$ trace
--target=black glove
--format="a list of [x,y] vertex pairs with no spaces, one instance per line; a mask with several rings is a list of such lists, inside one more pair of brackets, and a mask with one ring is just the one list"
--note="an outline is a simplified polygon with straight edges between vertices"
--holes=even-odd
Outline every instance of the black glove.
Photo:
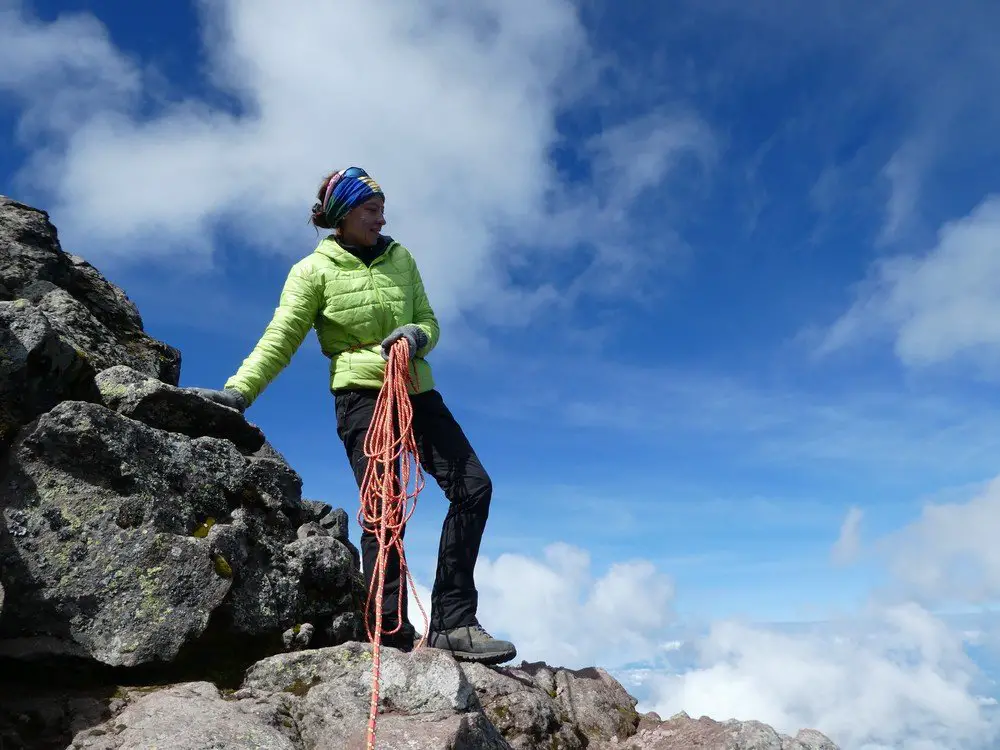
[[393,344],[401,338],[406,338],[409,345],[409,356],[411,360],[416,356],[416,352],[428,343],[428,335],[418,326],[414,324],[408,324],[399,327],[392,332],[381,343],[381,355],[383,359],[387,361],[389,357],[389,353]]
[[196,387],[189,387],[184,390],[207,399],[221,405],[234,409],[240,412],[244,412],[248,406],[246,400],[241,393],[233,389],[226,389],[220,390]]

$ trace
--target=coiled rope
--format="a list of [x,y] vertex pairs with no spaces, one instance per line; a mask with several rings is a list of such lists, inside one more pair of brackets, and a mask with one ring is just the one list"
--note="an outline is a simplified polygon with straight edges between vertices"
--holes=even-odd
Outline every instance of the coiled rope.
[[[401,582],[404,576],[410,590],[414,590],[413,580],[407,565],[403,547],[402,531],[415,510],[417,497],[424,486],[424,477],[413,431],[413,408],[409,396],[409,387],[412,383],[409,368],[409,345],[405,337],[396,341],[390,350],[384,378],[364,443],[367,465],[360,491],[360,507],[358,518],[364,528],[375,533],[378,541],[378,554],[365,608],[365,620],[369,638],[373,645],[372,693],[366,739],[366,750],[374,750],[381,674],[381,636],[398,633],[403,626],[404,586],[400,585],[397,605],[397,627],[383,634],[383,597],[386,573],[390,552],[394,550],[398,553]],[[426,640],[428,618],[418,599],[417,605],[425,621],[424,635],[418,647]],[[369,615],[374,604],[374,630]]]

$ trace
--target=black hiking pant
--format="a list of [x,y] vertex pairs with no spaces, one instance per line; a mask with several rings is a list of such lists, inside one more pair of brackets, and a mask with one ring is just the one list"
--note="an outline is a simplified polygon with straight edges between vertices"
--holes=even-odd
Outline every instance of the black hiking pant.
[[[492,483],[461,428],[436,389],[410,396],[413,407],[413,430],[424,473],[434,478],[449,501],[449,509],[443,522],[431,602],[430,631],[441,631],[476,624],[478,594],[474,581],[474,570],[491,503]],[[374,413],[378,390],[340,390],[335,393],[338,434],[342,440],[359,488],[364,478],[367,462],[364,452],[364,441]],[[398,624],[396,617],[401,587],[404,621],[400,636],[413,632],[407,618],[406,580],[400,580],[398,552],[392,551],[388,554],[383,601],[383,631],[393,631]],[[374,533],[364,529],[361,536],[363,568],[366,586],[370,589],[378,553],[378,541]]]

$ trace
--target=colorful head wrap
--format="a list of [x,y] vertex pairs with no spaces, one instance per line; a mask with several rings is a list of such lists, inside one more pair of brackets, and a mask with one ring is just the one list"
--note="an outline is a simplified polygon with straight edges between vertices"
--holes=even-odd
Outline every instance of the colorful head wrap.
[[325,216],[331,227],[335,227],[351,209],[375,195],[384,195],[380,186],[362,169],[358,167],[351,167],[334,174],[327,184],[323,199],[319,208]]

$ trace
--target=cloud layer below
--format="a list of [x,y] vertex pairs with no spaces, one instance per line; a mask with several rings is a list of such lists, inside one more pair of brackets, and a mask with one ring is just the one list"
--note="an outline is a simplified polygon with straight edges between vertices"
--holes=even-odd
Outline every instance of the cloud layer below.
[[834,550],[841,565],[871,553],[884,560],[890,574],[888,586],[872,591],[865,611],[835,615],[827,622],[789,626],[727,621],[712,622],[704,630],[676,619],[672,611],[674,586],[667,574],[641,559],[594,572],[587,552],[566,544],[552,545],[539,559],[511,553],[479,563],[482,623],[514,639],[523,658],[576,667],[595,663],[613,669],[641,698],[640,710],[655,710],[665,717],[685,710],[689,715],[762,720],[791,735],[803,727],[819,728],[848,750],[983,750],[1000,738],[999,693],[988,663],[1000,632],[997,619],[986,614],[969,620],[977,625],[970,631],[938,611],[940,606],[996,600],[999,583],[995,546],[1000,479],[965,501],[926,505],[921,518],[864,546],[859,533],[861,513],[849,512]]

